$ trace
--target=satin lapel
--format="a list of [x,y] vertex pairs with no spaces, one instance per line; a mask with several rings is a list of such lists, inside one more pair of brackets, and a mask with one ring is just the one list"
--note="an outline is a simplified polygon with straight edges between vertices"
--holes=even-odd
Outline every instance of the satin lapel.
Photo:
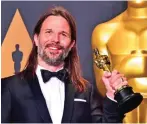
[[73,108],[74,101],[75,89],[72,83],[65,83],[65,98],[64,109],[63,114],[62,123],[70,123],[71,121],[72,116]]
[[46,103],[41,90],[40,87],[37,76],[36,75],[32,78],[28,79],[28,84],[29,84],[34,96],[35,104],[36,102],[36,107],[38,111],[38,112],[45,123],[52,123],[52,121],[48,111]]

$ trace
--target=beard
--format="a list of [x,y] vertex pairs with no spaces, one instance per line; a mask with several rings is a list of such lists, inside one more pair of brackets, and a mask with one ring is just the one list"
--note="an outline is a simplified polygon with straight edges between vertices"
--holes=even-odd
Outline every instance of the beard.
[[43,49],[40,44],[38,47],[38,54],[45,63],[49,65],[56,66],[57,66],[64,62],[64,61],[68,55],[70,51],[70,49],[68,48],[64,48],[63,46],[59,46],[58,44],[58,47],[61,48],[59,49],[63,51],[57,55],[54,54],[56,53],[50,52],[51,56],[49,55],[48,54],[45,49],[51,45],[54,45],[52,44],[47,44],[44,49]]

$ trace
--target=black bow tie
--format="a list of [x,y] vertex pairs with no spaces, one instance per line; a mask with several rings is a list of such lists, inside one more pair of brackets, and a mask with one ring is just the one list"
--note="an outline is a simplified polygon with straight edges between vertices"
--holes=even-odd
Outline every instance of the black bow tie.
[[68,76],[68,72],[64,69],[61,70],[57,72],[51,72],[47,70],[42,70],[41,68],[41,72],[44,83],[45,83],[50,80],[51,77],[56,77],[60,80],[64,82],[67,80]]

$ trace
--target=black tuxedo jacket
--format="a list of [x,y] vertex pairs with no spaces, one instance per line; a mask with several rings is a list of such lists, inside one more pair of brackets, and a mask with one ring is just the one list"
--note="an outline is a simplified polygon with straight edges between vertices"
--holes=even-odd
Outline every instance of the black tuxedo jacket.
[[[12,76],[1,80],[1,113],[1,119],[2,123],[8,122],[19,123],[52,123],[52,121],[46,105],[46,103],[41,91],[39,83],[36,75],[28,78],[24,77],[19,74],[18,75]],[[101,122],[108,123],[108,122],[115,123],[122,122],[122,120],[124,116],[118,112],[117,103],[114,102],[108,99],[107,97],[102,101],[97,93],[94,89],[91,84],[87,84],[87,90],[83,92],[78,92],[70,81],[67,83],[65,83],[65,99],[64,110],[62,119],[62,123],[87,123],[96,122],[103,123]],[[80,101],[76,101],[73,99],[82,99],[86,101],[87,102]]]

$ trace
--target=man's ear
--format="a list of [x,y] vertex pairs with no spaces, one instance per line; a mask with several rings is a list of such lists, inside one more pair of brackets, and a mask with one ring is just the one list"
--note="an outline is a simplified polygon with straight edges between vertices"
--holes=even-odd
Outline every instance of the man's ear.
[[38,35],[36,33],[34,36],[34,41],[36,46],[38,46]]
[[75,44],[75,40],[74,39],[70,45],[70,48],[69,49],[71,50]]

